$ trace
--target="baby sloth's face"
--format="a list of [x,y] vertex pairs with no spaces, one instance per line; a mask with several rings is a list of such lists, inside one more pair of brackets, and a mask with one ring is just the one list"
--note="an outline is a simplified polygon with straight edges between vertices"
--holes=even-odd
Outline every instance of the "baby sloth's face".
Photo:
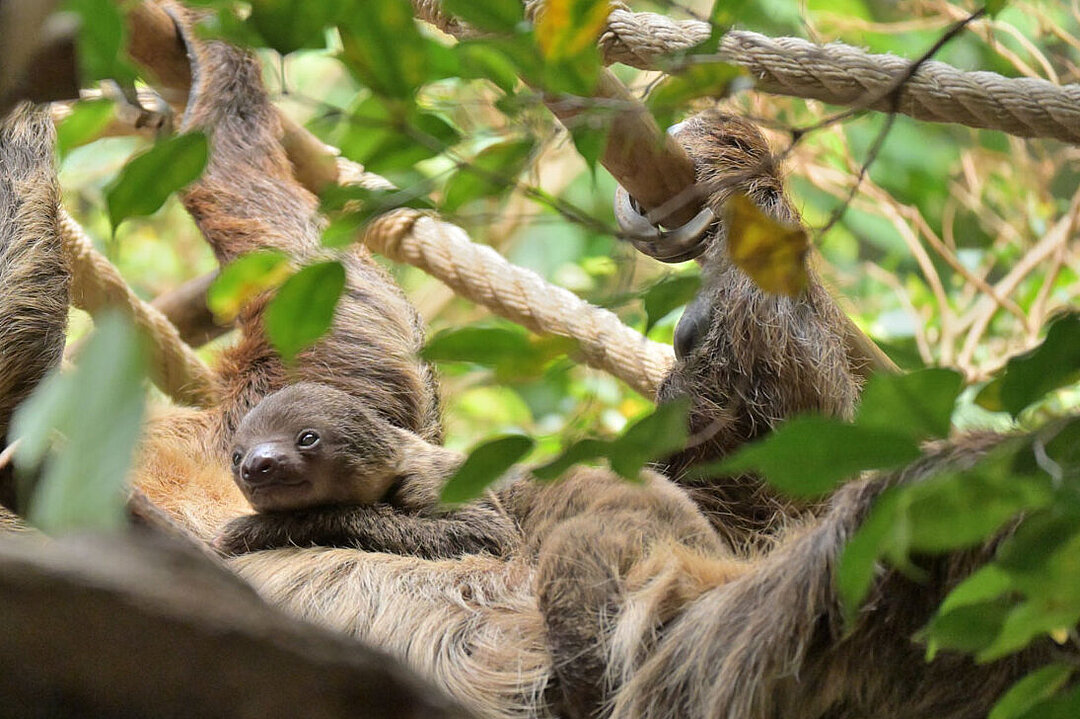
[[300,383],[265,397],[242,421],[235,436],[230,461],[233,478],[254,509],[261,512],[297,510],[326,505],[361,505],[374,503],[385,497],[394,480],[390,428],[357,399],[335,389],[313,383]]

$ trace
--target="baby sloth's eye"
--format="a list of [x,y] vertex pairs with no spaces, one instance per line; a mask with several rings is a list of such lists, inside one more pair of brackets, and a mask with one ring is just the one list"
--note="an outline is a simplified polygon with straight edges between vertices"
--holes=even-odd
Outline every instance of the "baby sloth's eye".
[[244,455],[238,450],[233,453],[231,458],[232,464],[234,468],[239,466]]
[[310,448],[315,446],[320,440],[319,434],[313,430],[303,430],[298,436],[296,442],[297,446],[301,448]]

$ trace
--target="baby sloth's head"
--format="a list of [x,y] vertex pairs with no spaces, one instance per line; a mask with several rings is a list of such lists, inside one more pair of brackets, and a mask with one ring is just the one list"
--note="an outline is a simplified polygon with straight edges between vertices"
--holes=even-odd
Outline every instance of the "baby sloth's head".
[[235,435],[230,459],[233,479],[256,511],[287,511],[326,505],[371,504],[385,497],[395,481],[399,443],[395,442],[396,429],[361,400],[329,386],[313,383],[298,383],[267,396],[245,416]]

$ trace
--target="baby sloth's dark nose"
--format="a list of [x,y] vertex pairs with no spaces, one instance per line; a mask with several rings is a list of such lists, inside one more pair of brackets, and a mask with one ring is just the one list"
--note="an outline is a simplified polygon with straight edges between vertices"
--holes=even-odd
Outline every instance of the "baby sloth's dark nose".
[[260,485],[275,482],[281,477],[282,459],[279,453],[271,446],[257,446],[251,450],[242,465],[241,474],[243,480],[252,485]]

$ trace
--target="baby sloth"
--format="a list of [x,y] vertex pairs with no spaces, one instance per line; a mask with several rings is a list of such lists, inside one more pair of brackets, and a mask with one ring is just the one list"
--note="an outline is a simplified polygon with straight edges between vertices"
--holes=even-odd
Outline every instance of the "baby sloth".
[[390,424],[359,398],[326,385],[308,382],[291,385],[264,398],[241,422],[234,438],[231,462],[233,479],[258,514],[232,520],[215,541],[215,548],[227,555],[286,546],[322,546],[347,547],[439,559],[486,552],[505,557],[519,543],[520,532],[515,522],[489,499],[458,508],[441,508],[438,500],[442,482],[431,478],[447,478],[462,461],[462,456]]

